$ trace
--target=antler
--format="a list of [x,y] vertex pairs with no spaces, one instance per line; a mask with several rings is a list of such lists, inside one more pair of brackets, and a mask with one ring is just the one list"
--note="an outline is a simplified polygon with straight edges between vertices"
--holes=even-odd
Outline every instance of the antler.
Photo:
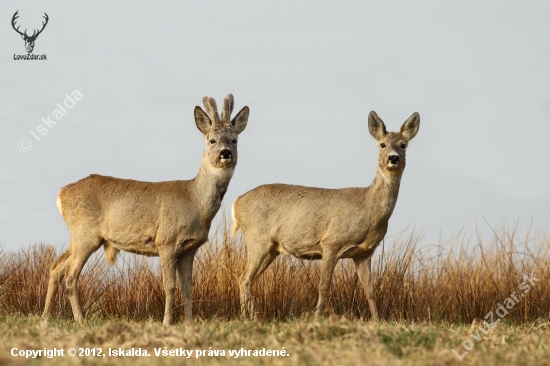
[[228,126],[231,122],[230,121],[231,114],[233,110],[234,106],[234,98],[232,94],[228,94],[226,98],[224,98],[224,100],[222,112],[222,123]]
[[43,18],[45,18],[45,22],[43,22],[43,26],[42,29],[37,32],[37,30],[35,30],[33,31],[33,35],[29,38],[36,38],[44,29],[48,22],[49,18],[46,12],[44,17],[43,15]]
[[217,105],[214,99],[214,98],[209,97],[205,96],[204,98],[203,96],[203,103],[207,113],[210,117],[214,126],[219,126],[220,124],[220,120],[217,108]]
[[12,26],[15,31],[21,35],[26,37],[28,39],[34,39],[43,31],[49,20],[47,13],[44,14],[46,15],[42,17],[45,18],[45,22],[42,22],[43,26],[42,29],[38,30],[34,30],[32,36],[27,35],[27,30],[26,28],[24,33],[23,33],[19,31],[20,25],[19,27],[18,25],[16,29],[16,19],[18,19],[19,18],[18,11],[16,11],[12,18]]
[[43,26],[42,29],[38,30],[34,30],[32,36],[28,36],[26,28],[24,33],[23,33],[19,31],[20,25],[19,27],[18,25],[16,29],[16,18],[17,20],[19,18],[18,11],[16,11],[12,18],[12,26],[15,31],[21,35],[27,37],[25,38],[33,39],[35,38],[43,31],[49,20],[47,13],[42,17],[45,18],[45,22],[42,22]]
[[23,35],[27,37],[29,36],[26,34],[26,30],[25,29],[25,33],[20,32],[19,29],[20,26],[19,25],[16,29],[16,19],[19,18],[18,13],[18,11],[16,11],[12,18],[12,26],[14,30],[18,33],[23,36]]

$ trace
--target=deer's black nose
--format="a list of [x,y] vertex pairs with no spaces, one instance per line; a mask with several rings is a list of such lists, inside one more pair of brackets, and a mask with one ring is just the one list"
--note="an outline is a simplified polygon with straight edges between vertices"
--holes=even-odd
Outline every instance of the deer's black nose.
[[389,155],[388,157],[388,161],[392,164],[398,164],[399,162],[399,156],[397,155]]
[[228,159],[232,158],[232,154],[231,150],[227,149],[222,149],[220,153],[220,157],[223,159]]

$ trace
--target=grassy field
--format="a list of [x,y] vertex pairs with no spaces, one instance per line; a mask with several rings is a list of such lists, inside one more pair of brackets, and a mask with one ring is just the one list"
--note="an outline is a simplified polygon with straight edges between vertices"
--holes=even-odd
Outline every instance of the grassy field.
[[[61,251],[45,245],[36,245],[16,252],[0,254],[0,364],[11,362],[41,362],[54,364],[130,363],[177,364],[183,358],[155,356],[154,349],[226,350],[226,356],[189,358],[189,363],[266,364],[405,364],[548,364],[550,301],[550,236],[540,230],[527,232],[520,236],[516,227],[498,229],[490,242],[474,234],[470,240],[461,234],[428,249],[419,236],[409,233],[391,239],[379,247],[373,264],[376,298],[382,323],[372,325],[366,300],[350,260],[339,261],[334,277],[327,321],[312,318],[317,295],[319,268],[317,261],[302,261],[281,255],[252,288],[257,302],[258,322],[246,322],[239,318],[238,277],[244,269],[245,247],[240,238],[229,238],[227,226],[222,223],[211,241],[201,248],[195,262],[193,299],[194,321],[188,325],[182,323],[183,303],[178,291],[175,306],[175,325],[167,328],[160,324],[163,316],[164,296],[157,260],[133,255],[122,255],[114,267],[108,268],[100,251],[91,258],[80,279],[79,292],[87,321],[82,326],[72,323],[72,312],[62,283],[56,302],[53,321],[43,325],[38,319],[43,309],[50,267]],[[149,358],[124,357],[120,358],[66,357],[31,361],[9,355],[13,347],[28,349],[61,347],[142,348],[152,354]],[[290,356],[272,357],[229,357],[228,350],[260,350],[265,347],[280,352],[283,346]]]
[[[458,365],[550,365],[550,324],[541,322],[523,326],[503,324],[496,327],[477,341],[470,336],[477,326],[416,323],[397,323],[385,322],[378,324],[348,319],[296,320],[284,322],[254,322],[235,320],[227,321],[219,319],[196,322],[190,325],[178,324],[168,327],[162,326],[159,322],[93,321],[79,325],[67,320],[58,320],[46,325],[36,318],[11,317],[0,319],[0,364],[89,365],[99,364],[146,365],[169,365],[186,364],[207,365],[216,364],[239,365]],[[67,356],[69,348],[93,348],[107,354],[109,349],[140,349],[148,352],[150,357],[119,357]],[[10,352],[15,346],[18,350],[64,348],[64,357],[29,359],[11,356]],[[290,356],[241,356],[230,355],[229,350],[284,350]],[[155,356],[155,349],[168,351],[177,349],[192,350],[189,359],[184,356]],[[462,343],[469,339],[473,341],[473,349],[465,355]],[[209,356],[208,351],[218,351],[218,356]],[[462,360],[452,353],[452,349],[462,356]],[[197,350],[202,350],[204,354],[197,357]]]

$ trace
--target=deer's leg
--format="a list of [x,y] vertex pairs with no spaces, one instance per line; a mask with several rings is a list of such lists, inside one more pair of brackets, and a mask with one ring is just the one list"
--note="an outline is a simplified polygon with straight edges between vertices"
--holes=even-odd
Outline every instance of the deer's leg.
[[163,323],[165,325],[170,325],[172,322],[173,308],[173,304],[176,287],[176,266],[177,258],[171,249],[159,248],[159,252],[160,262],[163,279],[163,285],[165,293],[165,309]]
[[178,272],[180,285],[184,301],[184,308],[185,318],[188,322],[192,320],[192,277],[194,257],[196,253],[196,250],[188,253],[185,253],[178,258],[177,265],[177,270]]
[[[271,242],[269,245],[252,246],[260,241],[248,241],[245,235],[245,239],[247,243],[247,261],[244,273],[241,278],[240,288],[241,306],[241,315],[244,317],[249,317],[251,318],[255,316],[255,311],[254,300],[251,295],[251,290],[253,282],[256,280],[259,269],[262,267],[262,264],[270,252],[272,246]],[[265,266],[264,271],[271,262],[271,261]]]
[[377,308],[374,293],[374,288],[372,279],[371,266],[371,256],[367,256],[369,257],[355,258],[354,257],[354,261],[358,277],[363,287],[368,301],[371,314],[373,322],[379,320]]
[[330,295],[330,290],[332,278],[335,267],[338,260],[337,254],[332,252],[324,250],[321,262],[319,293],[319,298],[317,303],[315,316],[318,317],[323,315],[326,304]]
[[71,248],[69,247],[56,261],[52,266],[49,281],[46,298],[44,311],[41,317],[46,320],[50,317],[52,312],[60,281],[65,277],[66,271],[70,263],[71,257]]
[[280,253],[274,249],[271,249],[263,261],[260,267],[257,271],[256,274],[252,280],[252,282],[255,282],[263,273],[278,256]]
[[67,290],[67,294],[70,301],[74,317],[77,322],[81,322],[83,319],[82,309],[78,297],[78,290],[77,286],[79,277],[83,267],[89,258],[101,245],[101,238],[85,236],[76,236],[71,241],[71,255],[69,258],[69,264],[67,269],[65,281]]

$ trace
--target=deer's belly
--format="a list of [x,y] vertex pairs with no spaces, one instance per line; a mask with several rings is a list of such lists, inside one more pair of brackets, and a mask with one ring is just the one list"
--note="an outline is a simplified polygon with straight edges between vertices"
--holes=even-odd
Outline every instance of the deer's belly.
[[105,238],[106,241],[111,245],[121,250],[133,253],[138,254],[149,256],[157,256],[159,255],[157,246],[152,238],[142,238],[131,240],[126,239],[121,241],[110,238]]
[[276,242],[275,246],[275,250],[282,254],[291,255],[301,259],[322,259],[322,248],[318,245],[300,245],[295,243],[291,244],[283,244]]
[[339,232],[333,231],[318,232],[314,231],[306,233],[302,232],[301,235],[281,231],[272,239],[276,244],[275,249],[282,254],[289,254],[301,259],[321,259],[324,252],[331,251],[335,253],[338,258],[349,258],[368,254],[373,251],[379,242],[378,235],[369,235],[366,230],[346,231],[343,230]]

